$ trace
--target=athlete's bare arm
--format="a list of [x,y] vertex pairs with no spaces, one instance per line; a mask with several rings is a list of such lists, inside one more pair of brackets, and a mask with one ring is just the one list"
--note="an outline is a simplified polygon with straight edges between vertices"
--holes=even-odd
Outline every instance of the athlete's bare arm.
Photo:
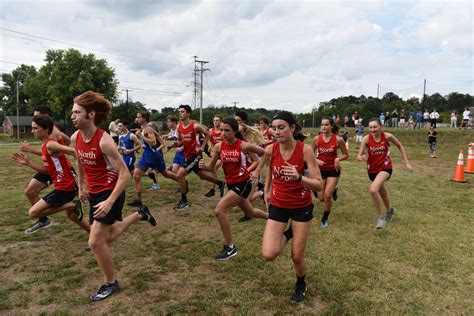
[[408,159],[408,157],[404,148],[404,147],[398,139],[393,135],[389,133],[385,133],[386,140],[394,144],[399,150],[404,161],[406,169],[413,171],[413,168]]
[[19,147],[20,151],[24,152],[28,152],[34,154],[42,156],[41,155],[41,148],[35,147],[34,147],[27,142],[25,141],[19,143]]
[[242,151],[245,153],[249,154],[249,155],[252,160],[252,164],[253,165],[249,166],[248,171],[251,172],[257,168],[260,162],[258,158],[257,154],[262,156],[265,154],[265,150],[260,146],[255,145],[251,143],[243,142],[242,143]]
[[106,216],[112,207],[115,202],[126,188],[127,185],[130,178],[130,173],[123,160],[118,152],[115,147],[115,143],[110,135],[106,133],[104,133],[100,141],[100,148],[102,152],[107,158],[112,167],[118,174],[118,179],[114,189],[110,195],[105,201],[101,202],[94,206],[96,209],[93,216],[98,218]]
[[214,146],[210,161],[207,165],[203,160],[200,160],[199,165],[200,168],[207,171],[213,171],[215,168],[216,163],[220,156],[221,143],[219,143]]
[[250,179],[251,181],[256,183],[258,180],[260,176],[262,170],[267,160],[269,162],[272,154],[273,144],[271,144],[264,149],[264,153],[255,169],[255,170],[252,171],[250,175]]
[[62,145],[55,141],[49,141],[46,146],[47,149],[49,154],[53,156],[55,155],[62,154],[67,154],[76,157],[76,152],[74,148],[68,146]]
[[201,145],[197,151],[197,155],[200,156],[201,156],[204,150],[206,144],[209,142],[210,138],[210,134],[206,128],[202,125],[197,123],[195,123],[195,128],[196,132],[201,134],[204,135],[204,139]]
[[[134,143],[134,147],[132,149],[128,150],[126,150],[126,154],[129,153],[137,151],[141,149],[142,148],[142,144],[136,135],[132,133],[130,136],[130,137]],[[128,151],[130,152],[127,152]]]
[[[86,190],[85,189],[85,178],[84,171],[78,157],[75,170],[76,170],[77,175],[78,179],[78,195],[82,202],[87,202],[88,198],[88,194]],[[77,138],[77,133],[80,131],[76,131],[71,137],[71,144],[74,149],[75,149]]]
[[31,168],[36,171],[43,173],[48,174],[48,173],[45,167],[41,164],[35,163],[30,160],[27,156],[22,153],[14,153],[11,157],[13,161],[17,163]]
[[342,155],[341,156],[336,158],[334,162],[335,166],[335,167],[337,170],[341,170],[342,168],[340,162],[344,160],[348,160],[349,158],[349,153],[347,149],[344,141],[342,137],[338,136],[336,136],[336,141],[338,146],[340,150]]
[[143,140],[153,147],[156,146],[156,139],[154,129],[150,126],[146,126],[144,129],[144,131],[143,136],[140,130],[139,129],[136,133],[137,138]]
[[301,182],[305,186],[309,188],[314,191],[318,191],[322,190],[323,186],[323,182],[321,176],[320,171],[315,158],[311,147],[305,144],[303,150],[303,155],[305,164],[306,163],[310,177],[299,174],[295,166],[287,162],[286,161],[283,167],[285,174],[292,177],[297,181]]
[[363,137],[356,159],[360,161],[367,161],[368,157],[366,157],[365,153],[367,149],[368,143],[369,135],[367,135]]

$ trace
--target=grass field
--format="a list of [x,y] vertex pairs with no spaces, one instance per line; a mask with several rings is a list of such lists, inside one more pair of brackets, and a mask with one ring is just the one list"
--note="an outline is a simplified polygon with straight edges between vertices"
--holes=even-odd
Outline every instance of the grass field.
[[[159,224],[155,229],[143,221],[133,226],[114,243],[116,270],[123,291],[107,300],[93,305],[87,299],[100,285],[102,278],[93,255],[83,251],[88,237],[63,214],[53,215],[53,227],[33,235],[24,235],[23,230],[34,222],[26,216],[29,206],[23,192],[34,171],[14,164],[9,157],[16,147],[0,146],[0,314],[300,314],[474,314],[474,175],[466,175],[469,183],[457,183],[448,181],[453,176],[459,150],[474,140],[474,131],[439,130],[437,159],[429,159],[426,131],[398,131],[394,134],[404,143],[416,172],[411,173],[403,169],[398,151],[394,150],[394,174],[387,186],[391,200],[398,213],[384,231],[375,229],[375,211],[368,192],[369,182],[366,171],[366,164],[355,160],[355,145],[351,139],[351,160],[343,163],[339,197],[333,208],[328,229],[320,230],[321,204],[315,202],[315,218],[307,250],[308,271],[307,275],[308,293],[304,304],[294,305],[289,300],[294,284],[294,276],[288,247],[275,262],[265,263],[261,257],[261,241],[265,223],[261,219],[238,224],[241,212],[235,208],[230,214],[234,239],[240,253],[227,262],[216,262],[212,257],[223,247],[222,234],[212,212],[219,197],[203,198],[209,187],[194,175],[189,176],[191,208],[177,215],[172,208],[177,202],[176,184],[159,177],[162,189],[154,192],[144,192],[143,198],[157,218]],[[132,200],[133,187],[130,182],[127,199]],[[146,188],[152,183],[148,178],[143,178]],[[126,206],[124,214],[132,212],[132,208]],[[260,200],[256,205],[263,208]]]

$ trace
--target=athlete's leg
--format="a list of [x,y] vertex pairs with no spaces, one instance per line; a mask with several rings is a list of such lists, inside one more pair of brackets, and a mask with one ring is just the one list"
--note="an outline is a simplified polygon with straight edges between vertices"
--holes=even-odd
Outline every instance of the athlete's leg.
[[32,206],[40,200],[39,193],[40,192],[46,188],[47,188],[47,184],[39,181],[37,179],[33,178],[32,178],[28,184],[28,185],[25,191],[25,194],[30,202]]
[[270,219],[268,219],[265,227],[262,244],[262,255],[266,261],[273,261],[281,252],[286,244],[287,240],[283,233],[288,223],[280,222]]
[[214,213],[220,225],[222,232],[224,236],[225,244],[227,245],[231,245],[233,244],[231,231],[231,227],[230,223],[228,219],[227,212],[233,207],[239,204],[242,198],[233,191],[229,190],[220,200],[214,209]]
[[188,173],[186,169],[183,167],[179,167],[177,174],[177,176],[178,182],[180,186],[180,190],[181,194],[186,194],[187,192],[186,183],[186,179],[185,179]]
[[305,250],[311,227],[311,221],[303,222],[292,221],[291,224],[293,235],[293,239],[291,253],[293,263],[296,274],[299,277],[303,277],[306,273],[307,266],[305,259]]
[[75,223],[84,230],[89,233],[90,231],[90,226],[86,218],[84,218],[80,221],[78,221],[77,214],[75,210],[75,206],[72,208],[70,208],[66,210],[66,213],[69,219]]
[[110,225],[109,235],[107,239],[107,241],[109,244],[119,237],[128,227],[140,220],[141,220],[141,216],[138,212],[134,212],[126,217],[121,221],[117,221],[112,225]]
[[163,169],[165,170],[156,170],[159,172],[165,177],[173,180],[177,182],[179,182],[178,175],[172,172],[167,169]]
[[57,207],[52,207],[48,204],[42,199],[41,199],[31,207],[28,212],[30,217],[34,218],[38,218],[54,214],[63,211],[67,209],[74,208],[75,206],[74,202],[69,202],[61,206]]
[[328,177],[325,182],[324,191],[324,204],[323,202],[324,211],[326,211],[330,212],[332,207],[332,199],[334,191],[338,183],[339,179],[339,177]]
[[134,183],[136,195],[138,200],[141,200],[141,177],[144,175],[145,171],[140,168],[135,168],[133,176]]
[[246,215],[253,218],[253,217],[257,218],[268,219],[268,213],[265,212],[254,208],[248,199],[243,199],[239,202],[238,206],[243,210]]
[[89,244],[95,256],[101,270],[103,274],[106,283],[111,283],[115,281],[114,269],[114,265],[112,255],[112,251],[108,240],[110,235],[111,226],[97,221],[94,221],[91,226],[91,230],[89,238]]
[[317,193],[317,197],[319,201],[324,203],[324,195],[327,179],[323,179],[323,186],[322,190],[315,192]]
[[376,211],[376,216],[379,217],[382,215],[381,206],[381,200],[379,192],[385,181],[389,179],[390,175],[388,172],[382,171],[377,174],[377,175],[375,179],[372,183],[370,187],[370,193],[375,205]]
[[381,197],[385,207],[387,211],[388,211],[390,207],[390,203],[388,195],[388,192],[385,187],[383,183],[379,191]]

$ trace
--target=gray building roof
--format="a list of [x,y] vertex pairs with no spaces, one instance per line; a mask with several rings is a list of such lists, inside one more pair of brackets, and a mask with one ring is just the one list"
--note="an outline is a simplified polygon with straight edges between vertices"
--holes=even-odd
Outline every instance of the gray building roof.
[[[19,122],[20,126],[31,126],[31,121],[32,123],[33,116],[19,116]],[[6,120],[7,119],[11,122],[13,126],[16,126],[17,124],[17,117],[15,116],[6,116]]]

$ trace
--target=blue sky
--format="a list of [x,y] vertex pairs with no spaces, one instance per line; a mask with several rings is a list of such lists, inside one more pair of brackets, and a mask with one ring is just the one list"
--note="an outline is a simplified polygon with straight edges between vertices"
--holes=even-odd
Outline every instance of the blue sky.
[[[130,97],[156,109],[192,102],[192,56],[196,55],[209,62],[204,78],[204,104],[229,105],[235,102],[247,107],[285,108],[297,112],[310,111],[313,105],[344,95],[357,95],[376,96],[378,83],[381,88],[380,94],[394,92],[405,98],[422,95],[423,79],[427,78],[427,94],[454,92],[474,94],[473,81],[473,6],[471,1],[252,1],[241,2],[221,1],[154,1],[108,0],[64,1],[0,0],[0,70],[5,73],[15,68],[17,63],[32,64],[40,68],[46,50],[72,47],[108,60],[109,64],[116,69],[121,89],[129,89]],[[62,43],[36,38],[30,35],[56,40]]]

